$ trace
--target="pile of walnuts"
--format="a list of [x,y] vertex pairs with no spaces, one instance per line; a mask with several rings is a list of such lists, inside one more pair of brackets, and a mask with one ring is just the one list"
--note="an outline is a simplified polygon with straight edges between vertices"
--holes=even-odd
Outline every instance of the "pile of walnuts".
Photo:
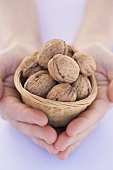
[[96,65],[94,60],[92,57],[85,54],[81,53],[73,47],[71,45],[67,45],[66,42],[58,39],[54,39],[46,43],[39,51],[32,55],[27,57],[23,60],[21,64],[22,76],[25,77],[26,81],[24,84],[24,88],[30,92],[31,93],[44,98],[51,100],[53,100],[65,102],[70,102],[80,100],[85,98],[90,94],[91,90],[91,83],[89,77],[93,74],[96,69]]

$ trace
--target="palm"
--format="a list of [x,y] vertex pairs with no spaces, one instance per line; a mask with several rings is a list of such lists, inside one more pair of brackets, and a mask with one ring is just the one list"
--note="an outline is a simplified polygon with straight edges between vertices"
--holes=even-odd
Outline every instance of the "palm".
[[107,78],[102,72],[98,72],[96,71],[95,75],[97,82],[98,93],[97,94],[96,100],[100,100],[102,103],[103,101],[106,102],[108,104],[110,104],[110,102],[107,94],[109,82]]
[[97,46],[91,46],[82,51],[92,56],[95,59],[97,67],[95,75],[97,81],[98,91],[97,96],[94,102],[88,107],[86,111],[85,111],[81,114],[75,119],[71,122],[69,124],[64,132],[60,134],[55,144],[55,147],[61,151],[56,156],[60,159],[65,159],[82,141],[85,137],[89,135],[96,126],[96,125],[98,122],[105,114],[112,105],[113,99],[113,80],[112,82],[113,76],[113,69],[112,65],[113,61],[113,54],[100,45],[95,45]]
[[[111,75],[113,74],[113,69],[111,63],[113,63],[113,54],[105,49],[103,46],[99,45],[95,46],[97,47],[93,46],[92,46],[84,50],[84,52],[92,56],[95,60],[97,67],[95,75],[97,81],[98,91],[97,96],[95,100],[86,111],[81,114],[78,118],[81,118],[79,123],[80,123],[82,118],[83,119],[84,119],[82,127],[80,124],[79,124],[80,126],[81,127],[79,132],[81,132],[97,123],[112,105],[110,101],[108,92],[109,90],[109,85],[111,81],[112,83],[112,79]],[[84,125],[87,120],[87,125],[84,126]],[[112,90],[110,93],[112,94]],[[74,121],[78,121],[77,119]],[[71,125],[70,123],[69,127]],[[111,65],[111,69],[110,67]]]
[[[98,46],[98,47],[100,51],[99,55],[95,54],[93,50],[91,52],[91,48],[89,51],[90,54],[93,55],[94,58],[97,65],[97,67],[95,75],[97,81],[98,91],[96,99],[90,107],[91,109],[92,105],[94,105],[97,100],[104,106],[104,105],[108,107],[106,107],[107,111],[108,109],[111,105],[110,99],[108,94],[109,86],[109,85],[112,80],[112,76],[111,76],[113,72],[113,68],[111,67],[111,63],[113,63],[113,56],[112,56],[113,54],[108,51],[105,51],[103,47],[102,46]],[[97,109],[97,108],[98,107],[94,108]]]
[[0,54],[0,63],[1,61],[2,65],[0,68],[0,89],[1,89],[0,93],[0,97],[3,96],[0,100],[0,106],[1,116],[5,119],[6,119],[15,127],[27,135],[31,138],[31,140],[40,145],[48,150],[52,153],[58,153],[58,152],[54,147],[53,143],[54,143],[57,137],[56,131],[51,127],[47,124],[48,120],[46,115],[43,113],[26,105],[21,102],[19,93],[17,92],[15,88],[13,78],[14,80],[14,74],[16,69],[22,60],[25,56],[29,55],[29,47],[27,50],[25,47],[21,46],[12,46],[10,47],[9,47]]

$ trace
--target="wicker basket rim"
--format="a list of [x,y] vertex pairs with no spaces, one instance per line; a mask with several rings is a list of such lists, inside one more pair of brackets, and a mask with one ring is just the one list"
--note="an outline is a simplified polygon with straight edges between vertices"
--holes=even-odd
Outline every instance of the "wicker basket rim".
[[77,101],[73,102],[63,102],[55,101],[47,99],[45,99],[41,97],[37,96],[33,94],[32,94],[22,87],[21,80],[20,82],[21,70],[21,66],[19,66],[16,71],[14,77],[14,83],[16,87],[16,88],[22,96],[27,97],[25,98],[29,98],[33,101],[34,100],[38,102],[44,103],[48,105],[56,105],[60,107],[60,106],[62,107],[65,106],[63,107],[67,106],[66,107],[68,106],[75,107],[79,106],[78,107],[82,105],[87,105],[85,104],[89,105],[89,102],[90,104],[92,100],[92,103],[95,98],[97,94],[97,87],[96,80],[94,75],[91,76],[92,86],[92,90],[90,94],[87,98]]

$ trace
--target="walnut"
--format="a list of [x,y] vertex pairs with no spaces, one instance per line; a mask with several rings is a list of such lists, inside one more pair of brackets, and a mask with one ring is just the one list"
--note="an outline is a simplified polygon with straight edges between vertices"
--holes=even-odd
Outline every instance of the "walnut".
[[77,93],[75,89],[76,88],[73,88],[70,84],[66,83],[62,83],[60,84],[59,84],[53,87],[48,94],[46,98],[52,100],[60,101],[65,102],[70,101],[71,102],[76,100]]
[[87,77],[91,76],[94,72],[96,69],[96,65],[92,57],[86,54],[84,54],[80,52],[72,45],[67,45],[65,41],[57,39],[55,39],[48,41],[39,51],[30,56],[26,57],[22,62],[21,64],[22,76],[20,76],[24,79],[21,79],[22,85],[27,90],[31,93],[38,96],[52,100],[70,102],[78,100],[81,100],[85,98],[90,94],[91,90],[91,85],[90,81]]
[[21,64],[22,75],[25,77],[28,77],[37,72],[40,70],[42,70],[42,69],[38,62],[37,53],[34,54],[30,56],[26,57],[25,57]]
[[75,48],[73,45],[69,45],[68,43],[67,48],[68,46],[68,52],[67,56],[68,56],[72,57],[76,51],[77,52],[79,51],[76,49]]
[[71,83],[73,82],[78,78],[79,74],[79,69],[80,71],[78,64],[71,58],[65,55],[59,54],[56,55],[49,61],[48,66],[48,70],[50,74],[53,78],[55,80],[61,83],[62,82]]
[[56,85],[56,81],[52,79],[53,78],[49,75],[48,71],[44,70],[40,70],[42,71],[39,71],[36,73],[30,76],[27,80],[24,85],[24,88],[33,94],[34,94],[41,97],[46,97],[47,93],[51,90],[52,87]]
[[77,93],[77,100],[80,100],[85,98],[90,94],[91,90],[91,84],[89,80],[86,76],[82,75],[79,75],[78,79],[71,85],[76,89]]
[[47,68],[48,63],[51,58],[57,54],[67,54],[68,50],[67,46],[65,42],[66,41],[64,41],[57,39],[53,39],[55,40],[51,40],[46,43],[44,47],[42,47],[42,48],[37,56],[38,58],[38,60],[39,64],[45,68]]
[[96,69],[96,65],[94,60],[91,56],[78,52],[76,52],[72,57],[78,64],[80,68],[80,72],[84,75],[87,76],[87,77],[92,75]]

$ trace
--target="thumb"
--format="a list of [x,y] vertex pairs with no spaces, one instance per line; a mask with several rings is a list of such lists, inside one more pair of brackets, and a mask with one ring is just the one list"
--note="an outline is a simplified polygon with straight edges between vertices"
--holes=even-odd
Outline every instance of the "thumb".
[[108,88],[108,95],[110,102],[112,102],[113,104],[113,80],[112,80],[109,85]]
[[6,73],[7,63],[10,64],[9,60],[8,63],[6,58],[5,60],[5,55],[4,51],[0,53],[0,63],[3,63],[1,64],[0,65],[0,100],[2,98],[4,90],[4,86],[3,82],[6,76]]
[[[7,59],[5,62],[5,58],[3,54],[3,53],[4,52],[0,53],[0,63],[3,63],[1,64],[0,65],[0,100],[2,98],[4,91],[4,86],[3,82],[6,75],[6,68],[5,70],[6,66],[6,63]],[[9,63],[9,62],[8,61],[8,63]]]
[[4,89],[3,82],[0,76],[0,100],[2,97]]

